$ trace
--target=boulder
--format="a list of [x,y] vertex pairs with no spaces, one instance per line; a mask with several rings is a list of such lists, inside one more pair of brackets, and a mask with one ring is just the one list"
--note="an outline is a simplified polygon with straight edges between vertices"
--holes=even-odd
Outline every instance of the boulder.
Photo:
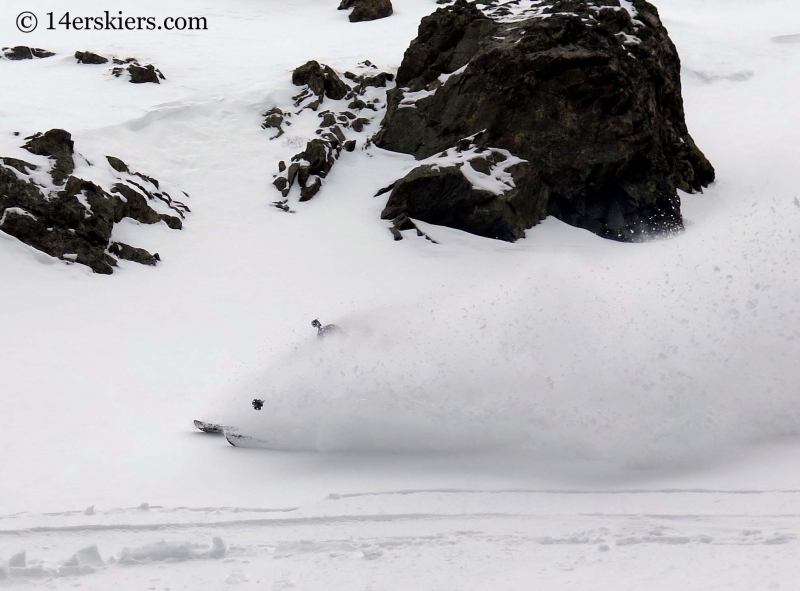
[[[397,87],[388,92],[388,109],[374,143],[381,148],[411,154],[426,162],[395,185],[382,218],[393,219],[401,214],[491,237],[514,241],[548,214],[614,240],[631,241],[683,229],[678,191],[697,192],[715,180],[714,169],[689,135],[684,117],[678,54],[654,7],[645,0],[633,0],[621,6],[618,0],[547,0],[533,8],[492,0],[482,3],[483,10],[464,0],[458,0],[421,20],[418,35],[407,50],[397,74]],[[498,163],[480,161],[485,151],[520,159],[513,169],[502,169],[503,190],[489,174]]]
[[107,63],[109,60],[106,58],[97,54],[87,51],[78,51],[75,53],[75,57],[78,62],[82,64],[99,65]]
[[119,65],[111,70],[112,74],[116,77],[121,77],[126,70],[129,75],[129,82],[136,84],[149,83],[160,84],[160,81],[166,79],[162,72],[151,64],[143,65],[140,64],[132,58],[124,61],[115,59],[113,63],[122,64],[127,64],[127,68]]
[[49,157],[55,161],[50,173],[55,185],[63,185],[66,180],[72,173],[74,169],[73,152],[73,142],[69,133],[61,129],[54,129],[44,133],[38,133],[27,138],[29,141],[22,147],[32,154]]
[[160,84],[160,80],[166,80],[163,74],[151,64],[144,66],[134,64],[130,64],[127,69],[130,75],[130,82],[135,84],[148,83],[153,83]]
[[[537,223],[546,216],[547,193],[530,184],[531,170],[530,164],[501,152],[461,153],[447,153],[433,163],[417,167],[394,184],[390,197],[381,217],[390,220],[410,216],[433,224],[447,226],[490,238],[513,241],[523,235],[526,228],[531,225],[527,220]],[[496,180],[504,177],[505,182]]]
[[342,100],[350,91],[350,87],[345,83],[341,79],[332,68],[326,65],[321,65],[316,61],[312,60],[299,67],[293,72],[292,79],[293,84],[297,86],[307,85],[312,92],[320,98],[327,97],[333,100]]
[[[88,266],[97,273],[111,274],[117,262],[113,255],[151,266],[160,258],[144,250],[123,244],[111,244],[111,237],[114,225],[127,217],[145,224],[164,223],[171,228],[180,230],[187,207],[158,188],[157,181],[139,173],[131,173],[123,160],[108,156],[108,172],[119,180],[108,190],[94,183],[74,176],[73,140],[66,130],[55,129],[29,137],[23,148],[32,154],[48,157],[50,163],[48,172],[53,181],[52,187],[41,186],[41,175],[33,174],[39,166],[17,159],[0,157],[0,230],[51,256]],[[176,214],[159,213],[154,207],[157,203]]]
[[342,0],[338,10],[353,9],[349,16],[350,22],[358,22],[375,20],[387,17],[393,14],[393,9],[391,0]]

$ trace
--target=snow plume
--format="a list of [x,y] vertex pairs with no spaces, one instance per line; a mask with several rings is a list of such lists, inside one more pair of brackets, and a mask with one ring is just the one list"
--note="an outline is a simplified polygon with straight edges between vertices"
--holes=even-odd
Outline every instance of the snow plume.
[[[597,248],[579,253],[543,253],[539,272],[510,275],[508,282],[454,299],[431,300],[336,319],[345,332],[323,340],[311,339],[278,359],[233,398],[227,421],[276,448],[297,450],[409,452],[483,450],[509,447],[542,458],[582,457],[649,466],[729,450],[736,444],[800,433],[800,368],[800,322],[797,314],[800,279],[795,275],[775,273],[796,259],[798,244],[792,240],[796,206],[789,200],[757,209],[749,219],[739,217],[736,242],[726,240],[722,249],[708,235],[691,232],[672,240],[630,246],[605,243],[586,234],[585,240]],[[759,231],[779,206],[786,221],[767,235]],[[264,409],[256,413],[248,404],[253,397],[265,399]],[[729,219],[718,219],[719,231],[732,227]],[[667,264],[651,265],[655,256]],[[557,223],[539,229],[545,234]]]

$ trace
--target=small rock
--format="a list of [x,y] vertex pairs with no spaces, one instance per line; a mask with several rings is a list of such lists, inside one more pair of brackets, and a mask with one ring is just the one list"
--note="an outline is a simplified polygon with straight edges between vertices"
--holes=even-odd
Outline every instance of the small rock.
[[393,8],[390,0],[342,0],[338,9],[342,10],[354,8],[349,17],[350,22],[359,22],[376,20],[390,16],[393,12]]
[[160,80],[166,80],[163,74],[151,64],[143,66],[132,64],[128,67],[128,71],[130,74],[130,82],[135,84],[148,83],[153,83],[160,84]]
[[288,185],[288,181],[285,177],[281,177],[279,176],[273,181],[273,185],[280,191],[284,191],[287,187]]
[[294,85],[299,86],[307,85],[312,92],[320,98],[327,97],[333,100],[340,100],[344,98],[350,90],[350,87],[342,81],[333,69],[326,65],[321,65],[317,62],[312,60],[299,67],[293,72],[292,81]]
[[300,201],[303,202],[307,201],[314,197],[319,191],[321,189],[322,183],[321,179],[319,177],[315,177],[313,182],[310,184],[306,184],[306,186],[302,187],[301,192]]
[[143,249],[130,246],[126,244],[117,242],[112,242],[109,247],[108,251],[119,258],[145,265],[154,266],[161,260],[158,253],[152,254]]
[[75,53],[75,57],[79,63],[84,64],[94,64],[98,65],[107,63],[109,60],[104,57],[94,53],[86,51],[84,52],[78,51]]
[[120,173],[129,173],[129,169],[127,165],[120,159],[112,156],[106,156],[107,160],[111,166],[114,170]]
[[364,128],[364,125],[369,124],[371,120],[364,118],[358,118],[351,123],[351,127],[354,131],[358,132],[362,132]]

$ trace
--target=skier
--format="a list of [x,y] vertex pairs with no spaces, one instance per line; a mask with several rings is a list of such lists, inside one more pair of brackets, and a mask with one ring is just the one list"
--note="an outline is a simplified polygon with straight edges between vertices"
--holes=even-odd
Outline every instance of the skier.
[[318,319],[314,319],[311,324],[313,327],[317,328],[318,332],[318,338],[323,339],[329,334],[337,332],[340,330],[338,326],[333,324],[323,326]]
[[[319,320],[320,319],[314,319],[311,324],[318,332],[317,336],[320,339],[324,338],[328,335],[340,331],[340,328],[334,324],[330,324],[323,326]],[[256,412],[262,410],[264,405],[264,401],[260,399],[254,399],[251,403]]]

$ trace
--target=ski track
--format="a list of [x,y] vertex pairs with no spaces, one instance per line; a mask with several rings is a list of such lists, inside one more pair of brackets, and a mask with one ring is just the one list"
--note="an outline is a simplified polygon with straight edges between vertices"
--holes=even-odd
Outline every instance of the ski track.
[[[800,525],[800,512],[764,513],[762,507],[775,509],[795,507],[798,491],[685,489],[588,491],[582,490],[463,490],[441,489],[331,494],[319,501],[299,508],[169,507],[159,505],[40,514],[22,513],[0,517],[0,587],[50,588],[70,585],[102,590],[123,582],[133,588],[159,589],[192,588],[225,588],[234,584],[253,589],[323,588],[372,580],[377,570],[401,577],[388,588],[461,588],[474,576],[491,571],[502,588],[524,588],[525,579],[534,575],[578,582],[617,575],[619,561],[637,560],[636,575],[625,583],[632,588],[651,579],[664,564],[705,557],[734,569],[743,557],[758,557],[761,563],[750,565],[754,572],[787,565],[780,561],[795,552]],[[444,578],[434,572],[434,564],[458,561],[459,573]],[[736,580],[734,576],[716,573],[714,581]],[[512,571],[499,575],[502,564],[512,565]],[[701,589],[701,580],[682,588]],[[686,514],[687,506],[704,512]],[[523,563],[525,576],[517,580]],[[664,575],[665,584],[676,580]]]

